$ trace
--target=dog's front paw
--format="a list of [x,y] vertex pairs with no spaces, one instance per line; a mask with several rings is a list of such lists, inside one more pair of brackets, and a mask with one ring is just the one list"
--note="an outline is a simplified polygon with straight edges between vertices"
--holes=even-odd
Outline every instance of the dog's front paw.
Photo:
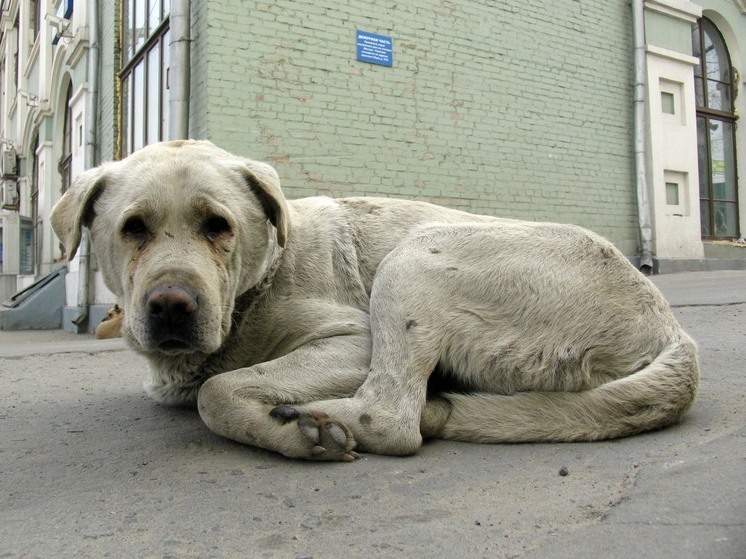
[[270,412],[270,416],[284,424],[296,423],[304,443],[305,451],[297,457],[313,460],[338,461],[353,461],[360,456],[354,451],[355,441],[352,433],[346,425],[334,420],[322,412],[305,410],[289,405],[281,405],[273,408]]

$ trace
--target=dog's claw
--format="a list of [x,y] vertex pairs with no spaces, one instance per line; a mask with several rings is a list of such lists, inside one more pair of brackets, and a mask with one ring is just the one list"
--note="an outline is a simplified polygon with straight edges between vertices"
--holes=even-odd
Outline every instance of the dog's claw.
[[318,445],[314,446],[311,452],[315,455],[318,456],[325,453],[326,449],[321,446]]

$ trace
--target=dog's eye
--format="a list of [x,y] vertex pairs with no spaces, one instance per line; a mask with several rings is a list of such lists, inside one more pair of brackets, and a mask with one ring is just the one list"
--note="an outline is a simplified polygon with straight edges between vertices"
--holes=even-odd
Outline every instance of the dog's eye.
[[122,227],[122,234],[127,237],[137,240],[142,240],[147,234],[147,228],[143,220],[138,217],[128,218]]
[[221,236],[226,235],[231,233],[231,228],[226,219],[218,216],[213,216],[206,220],[203,225],[203,233],[208,239],[213,240]]

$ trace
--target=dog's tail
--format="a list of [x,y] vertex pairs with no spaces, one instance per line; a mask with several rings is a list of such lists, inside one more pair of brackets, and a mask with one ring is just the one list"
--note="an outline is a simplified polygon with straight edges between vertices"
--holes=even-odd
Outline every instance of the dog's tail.
[[[435,410],[424,410],[422,427],[423,436],[434,435],[440,438],[479,442],[588,441],[615,438],[664,427],[678,422],[693,403],[696,394],[699,376],[699,369],[696,344],[682,332],[681,337],[669,345],[647,366],[631,375],[582,392],[522,392],[507,396],[484,394],[443,394],[443,400],[433,402]],[[447,414],[447,420],[433,429],[427,425],[428,418],[443,417]]]

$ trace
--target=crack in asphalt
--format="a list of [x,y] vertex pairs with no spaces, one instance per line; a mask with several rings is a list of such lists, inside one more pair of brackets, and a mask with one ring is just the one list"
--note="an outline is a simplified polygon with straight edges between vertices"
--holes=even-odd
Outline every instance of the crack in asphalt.
[[739,301],[741,302],[717,303],[700,303],[678,304],[670,304],[669,306],[672,308],[683,308],[706,307],[719,307],[736,306],[746,304],[746,301]]
[[720,527],[725,528],[746,527],[746,523],[699,522],[672,522],[650,521],[621,521],[613,523],[620,525],[637,526],[653,526],[651,525],[659,526],[680,527],[687,526]]

